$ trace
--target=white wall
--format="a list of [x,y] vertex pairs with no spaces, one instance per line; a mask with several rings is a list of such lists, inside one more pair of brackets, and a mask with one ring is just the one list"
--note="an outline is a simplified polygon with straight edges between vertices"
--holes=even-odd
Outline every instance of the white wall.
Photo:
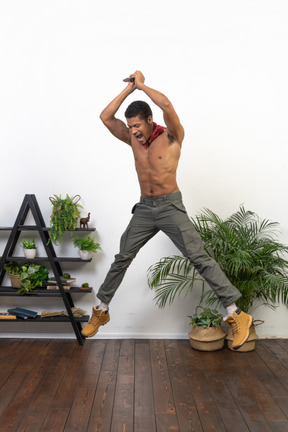
[[[59,0],[50,1],[30,0],[0,0],[0,78],[1,86],[0,119],[1,165],[1,225],[12,225],[25,193],[35,193],[48,226],[51,209],[49,197],[55,194],[81,194],[85,215],[91,211],[92,224],[97,226],[97,237],[104,251],[95,257],[92,264],[63,268],[77,276],[80,282],[88,281],[96,289],[101,284],[118,248],[119,239],[130,218],[130,210],[140,196],[130,148],[111,136],[99,120],[100,111],[123,89],[122,78],[138,69],[143,71],[147,84],[165,93],[173,102],[186,131],[178,177],[187,210],[192,217],[206,206],[225,218],[238,209],[240,204],[266,218],[279,222],[282,228],[281,241],[288,243],[287,198],[287,116],[288,85],[287,80],[288,5],[285,0],[204,1],[182,0],[177,1]],[[171,307],[159,311],[147,286],[146,273],[148,267],[165,255],[179,253],[169,240],[160,234],[138,253],[111,305],[111,322],[99,332],[98,337],[186,337],[189,330],[187,315],[193,313],[200,297],[197,291],[187,299],[181,298]],[[288,336],[287,308],[280,306],[276,313],[262,307],[255,309],[255,318],[266,320],[257,332],[261,336]],[[16,335],[74,337],[70,325],[36,326],[1,323],[1,336]],[[24,298],[20,305],[36,309],[60,310],[64,306],[53,299],[30,301]],[[75,297],[76,304],[90,311],[95,302],[95,293]],[[20,303],[19,299],[1,297],[1,310]],[[59,254],[77,254],[68,235],[66,248],[59,248]],[[121,119],[128,103],[137,98],[147,100],[146,95],[134,93],[119,111]],[[160,111],[154,107],[154,120],[163,123]],[[7,233],[0,233],[2,250]]]

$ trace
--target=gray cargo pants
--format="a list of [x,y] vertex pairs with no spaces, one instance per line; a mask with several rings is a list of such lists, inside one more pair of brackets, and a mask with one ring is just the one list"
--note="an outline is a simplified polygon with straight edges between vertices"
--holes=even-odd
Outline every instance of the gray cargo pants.
[[127,228],[121,237],[119,254],[115,255],[115,259],[106,277],[97,294],[98,298],[105,303],[109,304],[117,289],[122,281],[128,267],[140,249],[156,234],[161,231],[168,235],[172,241],[185,257],[189,259],[199,273],[214,291],[222,303],[225,308],[241,297],[240,292],[230,282],[217,263],[208,255],[204,249],[202,239],[195,229],[191,220],[188,216],[182,201],[181,191],[167,195],[153,198],[141,197],[140,202],[135,205],[132,210],[133,216]]

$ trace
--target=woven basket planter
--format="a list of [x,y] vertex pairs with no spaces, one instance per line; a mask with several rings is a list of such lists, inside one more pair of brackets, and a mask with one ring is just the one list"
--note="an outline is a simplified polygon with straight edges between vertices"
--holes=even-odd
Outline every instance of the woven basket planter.
[[224,345],[226,335],[220,323],[217,327],[212,327],[204,328],[200,326],[193,326],[189,334],[190,342],[191,347],[197,350],[204,351],[214,351],[222,349]]
[[17,289],[21,288],[20,279],[21,279],[20,275],[14,275],[10,273],[9,274],[10,278],[12,287]]

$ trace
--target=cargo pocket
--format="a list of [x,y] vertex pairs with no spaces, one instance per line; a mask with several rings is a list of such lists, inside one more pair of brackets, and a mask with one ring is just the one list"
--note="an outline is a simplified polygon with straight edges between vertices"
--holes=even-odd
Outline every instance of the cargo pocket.
[[140,203],[136,203],[133,207],[131,211],[132,214],[134,214],[137,207],[138,205],[139,207]]

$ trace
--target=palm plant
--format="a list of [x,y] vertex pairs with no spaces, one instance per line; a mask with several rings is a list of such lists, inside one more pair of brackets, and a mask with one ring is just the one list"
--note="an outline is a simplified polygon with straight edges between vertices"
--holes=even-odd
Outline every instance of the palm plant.
[[[284,258],[288,251],[288,246],[277,241],[276,234],[280,224],[266,220],[261,220],[256,213],[245,210],[244,206],[240,206],[239,210],[227,219],[223,220],[209,209],[204,209],[202,213],[194,219],[192,218],[195,228],[204,242],[207,253],[216,260],[233,285],[239,290],[242,296],[236,303],[243,311],[248,312],[251,308],[256,297],[261,300],[267,305],[274,308],[276,303],[282,302],[288,307],[288,261]],[[202,292],[200,304],[204,299],[209,306],[219,301],[212,289],[205,291],[204,286],[204,281],[187,258],[179,256],[174,256],[163,258],[148,269],[148,283],[151,288],[155,289],[156,295],[155,299],[159,307],[164,307],[167,302],[171,304],[177,295],[183,292],[190,293],[196,280],[202,281]]]

